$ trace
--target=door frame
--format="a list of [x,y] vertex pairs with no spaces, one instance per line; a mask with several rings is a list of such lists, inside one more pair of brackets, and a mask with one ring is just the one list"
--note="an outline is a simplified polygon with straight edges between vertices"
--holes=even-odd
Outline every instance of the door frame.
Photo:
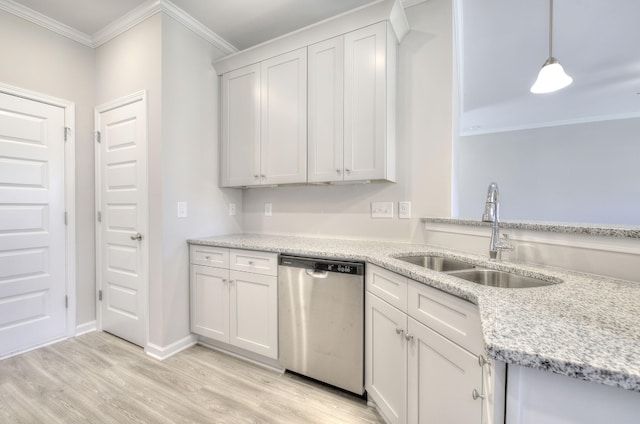
[[95,194],[95,232],[96,292],[95,300],[96,310],[96,328],[102,332],[102,307],[98,295],[98,291],[103,289],[102,278],[102,247],[101,224],[96,217],[101,205],[101,150],[97,145],[97,133],[100,127],[100,114],[138,101],[142,101],[145,124],[143,130],[145,163],[144,168],[144,183],[146,196],[142,200],[138,206],[141,214],[146,217],[143,227],[139,231],[145,235],[141,241],[142,267],[145,271],[146,275],[142,296],[145,321],[145,342],[143,347],[146,353],[149,340],[149,251],[148,186],[148,113],[147,90],[141,90],[102,104],[95,108],[94,123],[95,133],[94,142],[97,146],[94,150]]
[[66,316],[67,338],[75,336],[77,331],[76,326],[76,288],[76,235],[75,172],[75,103],[70,101],[6,84],[0,82],[0,92],[25,99],[58,107],[64,109],[64,124],[66,129],[66,140],[64,144],[64,205],[66,213],[65,238],[65,286],[68,304]]

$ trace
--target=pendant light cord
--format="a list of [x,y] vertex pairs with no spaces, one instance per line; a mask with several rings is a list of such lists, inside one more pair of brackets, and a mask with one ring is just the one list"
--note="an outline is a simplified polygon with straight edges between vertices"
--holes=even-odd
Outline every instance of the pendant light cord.
[[552,50],[553,29],[553,0],[550,0],[549,24],[549,58],[553,57]]

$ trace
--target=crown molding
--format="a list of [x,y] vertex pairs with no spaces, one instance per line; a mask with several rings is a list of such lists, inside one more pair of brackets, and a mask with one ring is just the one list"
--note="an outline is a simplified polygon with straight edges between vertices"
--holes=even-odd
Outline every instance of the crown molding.
[[168,0],[149,0],[116,20],[91,36],[79,31],[45,15],[11,0],[0,0],[0,9],[22,18],[89,47],[96,48],[116,37],[157,13],[162,12],[171,17],[219,49],[226,54],[234,53],[239,50],[197,20]]
[[36,11],[20,4],[12,0],[0,0],[0,9],[52,31],[86,46],[94,48],[91,36],[62,23]]

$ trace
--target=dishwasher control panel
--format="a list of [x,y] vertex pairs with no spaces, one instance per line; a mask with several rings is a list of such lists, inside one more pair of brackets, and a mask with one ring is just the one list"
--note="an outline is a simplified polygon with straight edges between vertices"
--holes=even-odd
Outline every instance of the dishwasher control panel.
[[364,275],[364,264],[360,262],[352,262],[329,260],[312,258],[300,257],[281,255],[279,259],[279,265],[284,266],[308,269],[312,270],[354,275]]

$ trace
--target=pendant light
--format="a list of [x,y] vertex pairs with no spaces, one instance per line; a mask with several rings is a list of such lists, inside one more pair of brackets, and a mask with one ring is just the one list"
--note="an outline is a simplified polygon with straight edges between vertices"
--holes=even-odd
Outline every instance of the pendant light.
[[544,63],[542,68],[539,73],[537,79],[531,88],[530,91],[535,94],[550,93],[564,88],[572,83],[573,79],[567,75],[557,59],[552,54],[553,24],[553,0],[550,0],[549,19],[549,57]]

